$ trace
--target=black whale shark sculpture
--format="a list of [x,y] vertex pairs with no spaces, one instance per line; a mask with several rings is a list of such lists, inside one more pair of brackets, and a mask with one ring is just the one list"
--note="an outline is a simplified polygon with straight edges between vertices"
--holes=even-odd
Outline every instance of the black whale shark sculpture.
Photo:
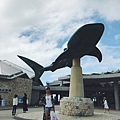
[[55,64],[56,63],[62,60],[63,59],[70,58],[68,59],[80,58],[86,55],[94,56],[98,58],[98,59],[100,63],[102,59],[102,55],[100,51],[96,46],[96,45],[100,39],[103,33],[104,29],[104,25],[101,23],[95,23],[93,24],[87,24],[78,29],[73,35],[70,39],[67,45],[67,47],[65,51],[55,60]]
[[50,66],[44,67],[33,61],[27,58],[18,55],[19,58],[21,59],[34,70],[35,74],[35,82],[38,82],[39,78],[40,78],[44,71],[48,71],[49,70],[53,72],[54,71],[57,69],[59,69],[67,66],[70,67],[72,66],[72,59],[76,58],[80,58],[86,55],[94,56],[96,56],[100,63],[102,59],[102,55],[100,51],[96,46],[96,45],[100,39],[103,33],[104,29],[104,25],[101,23],[95,23],[91,24],[87,24],[79,28],[73,35],[70,39],[67,45],[67,47],[63,53],[58,56],[58,57]]

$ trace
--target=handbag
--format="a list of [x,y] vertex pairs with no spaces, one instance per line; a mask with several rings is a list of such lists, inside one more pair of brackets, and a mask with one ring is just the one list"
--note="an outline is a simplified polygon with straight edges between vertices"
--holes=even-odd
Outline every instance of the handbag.
[[50,112],[51,120],[58,120],[58,118],[57,114],[53,111]]
[[29,104],[28,99],[26,101],[27,104]]

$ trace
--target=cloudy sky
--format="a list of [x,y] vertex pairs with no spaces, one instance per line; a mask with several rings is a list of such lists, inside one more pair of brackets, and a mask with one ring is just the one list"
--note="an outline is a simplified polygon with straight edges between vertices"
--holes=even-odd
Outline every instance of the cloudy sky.
[[[5,59],[20,66],[24,68],[32,71],[24,62],[17,57],[17,55],[21,55],[29,58],[37,62],[43,66],[47,66],[51,64],[63,51],[67,44],[70,38],[77,29],[86,24],[91,23],[95,23],[99,22],[105,24],[105,30],[102,37],[97,45],[97,47],[101,50],[103,58],[100,64],[95,57],[87,56],[81,58],[81,64],[83,73],[100,73],[120,69],[120,13],[119,15],[120,7],[120,0],[67,0],[10,0],[1,0],[0,3],[0,61]],[[43,74],[41,78],[42,82],[44,83],[56,80],[60,77],[70,74],[70,68],[65,67],[54,72],[48,71]]]

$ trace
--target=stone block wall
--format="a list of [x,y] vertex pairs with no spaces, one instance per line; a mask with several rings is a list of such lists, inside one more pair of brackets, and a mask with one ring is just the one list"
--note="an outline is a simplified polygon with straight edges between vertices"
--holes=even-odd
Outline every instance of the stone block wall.
[[28,98],[29,103],[30,105],[32,90],[32,80],[24,78],[16,78],[14,79],[0,79],[0,94],[4,100],[5,102],[5,106],[12,106],[12,99],[14,96],[15,93],[16,95],[17,93],[18,97],[22,98],[24,94],[25,93],[26,93]]
[[73,98],[65,97],[61,99],[60,104],[60,109],[59,113],[64,115],[75,116],[87,116],[94,115],[94,106],[92,100],[89,98]]

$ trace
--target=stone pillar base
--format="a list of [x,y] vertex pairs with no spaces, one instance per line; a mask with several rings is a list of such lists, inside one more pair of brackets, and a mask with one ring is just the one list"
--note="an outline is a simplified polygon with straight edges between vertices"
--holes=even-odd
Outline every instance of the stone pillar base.
[[60,109],[59,114],[61,114],[71,116],[90,116],[94,115],[94,108],[93,101],[89,98],[80,98],[76,97],[72,98],[67,97],[63,97],[60,101]]

